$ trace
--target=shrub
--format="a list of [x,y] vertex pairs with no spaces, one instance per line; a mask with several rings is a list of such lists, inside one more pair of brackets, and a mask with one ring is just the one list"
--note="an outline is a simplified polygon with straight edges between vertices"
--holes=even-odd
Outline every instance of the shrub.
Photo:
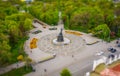
[[66,69],[63,69],[61,73],[60,72],[61,76],[72,76],[69,70],[65,68]]

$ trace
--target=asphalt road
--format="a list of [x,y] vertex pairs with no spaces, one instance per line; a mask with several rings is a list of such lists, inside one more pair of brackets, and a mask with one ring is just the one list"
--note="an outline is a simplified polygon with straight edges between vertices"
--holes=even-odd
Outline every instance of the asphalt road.
[[[87,73],[86,72],[92,71],[93,60],[96,58],[92,57],[88,57],[90,58],[86,61],[87,60],[76,60],[76,62],[66,67],[67,68],[69,69],[72,74],[72,76],[83,76]],[[61,69],[56,71],[52,73],[49,73],[50,76],[60,76],[60,73],[63,68]]]
[[92,71],[92,64],[93,66],[92,58],[91,60],[84,62],[81,64],[78,63],[73,66],[77,66],[79,68],[77,69],[73,71],[72,70],[72,75],[75,76],[83,76],[87,73],[86,72]]

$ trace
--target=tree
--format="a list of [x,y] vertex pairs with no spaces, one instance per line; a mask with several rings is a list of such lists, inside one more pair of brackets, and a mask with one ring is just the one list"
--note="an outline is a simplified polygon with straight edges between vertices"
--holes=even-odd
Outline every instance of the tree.
[[23,51],[23,46],[25,41],[26,33],[24,36],[23,33],[24,33],[20,27],[20,26],[24,26],[25,30],[25,31],[29,31],[31,29],[32,19],[33,18],[30,14],[26,13],[19,13],[18,9],[16,9],[18,8],[14,6],[17,5],[17,4],[21,6],[21,5],[18,0],[12,0],[4,2],[1,0],[0,1],[0,11],[1,9],[0,14],[0,66],[3,66],[7,64],[7,65],[12,63],[18,60],[15,58],[17,57],[19,53],[19,49],[20,49],[20,53],[23,55],[24,54]]
[[67,18],[66,22],[65,22],[70,29],[71,27],[70,21],[73,13],[76,9],[78,7],[75,7],[72,1],[67,1],[65,5],[65,8],[63,10],[64,12],[62,13],[64,13],[66,18]]
[[109,27],[105,24],[100,24],[102,25],[98,25],[98,26],[94,28],[94,35],[95,35],[105,40],[106,38],[107,40],[110,36],[110,31]]
[[26,17],[24,24],[24,29],[27,31],[31,29],[32,27],[32,23],[31,19],[27,18]]
[[112,23],[112,31],[115,32],[116,37],[117,36],[120,36],[120,16],[119,16],[113,20]]
[[[12,58],[12,57],[11,58],[12,54],[11,54],[10,49],[12,48],[9,46],[7,41],[0,41],[0,45],[2,45],[2,46],[0,46],[0,67],[6,64],[8,64],[8,62],[10,62]],[[3,46],[4,45],[4,46]]]
[[11,20],[9,25],[8,26],[9,31],[8,29],[10,43],[11,44],[14,46],[14,44],[16,44],[18,40],[19,34],[19,30],[18,26],[16,22]]
[[61,73],[60,72],[61,76],[72,76],[69,70],[65,68],[66,69],[63,69]]
[[18,10],[14,7],[8,7],[3,11],[8,15],[10,15],[14,13],[18,13]]

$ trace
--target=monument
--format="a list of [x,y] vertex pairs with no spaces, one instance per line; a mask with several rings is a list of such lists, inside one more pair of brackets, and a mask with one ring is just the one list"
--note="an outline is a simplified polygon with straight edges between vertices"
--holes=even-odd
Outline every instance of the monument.
[[57,42],[63,42],[64,40],[62,32],[63,29],[61,27],[61,30],[57,38]]
[[58,45],[66,45],[70,43],[70,40],[69,39],[64,37],[62,31],[63,31],[62,27],[61,30],[59,34],[56,39],[53,39],[53,44]]

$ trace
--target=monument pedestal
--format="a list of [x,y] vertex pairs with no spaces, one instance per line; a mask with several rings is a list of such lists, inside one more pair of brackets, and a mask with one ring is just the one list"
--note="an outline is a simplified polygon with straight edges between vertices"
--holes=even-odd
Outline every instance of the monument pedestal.
[[58,45],[67,45],[71,42],[70,41],[68,38],[64,38],[64,41],[60,42],[57,41],[57,38],[53,40],[53,44]]

